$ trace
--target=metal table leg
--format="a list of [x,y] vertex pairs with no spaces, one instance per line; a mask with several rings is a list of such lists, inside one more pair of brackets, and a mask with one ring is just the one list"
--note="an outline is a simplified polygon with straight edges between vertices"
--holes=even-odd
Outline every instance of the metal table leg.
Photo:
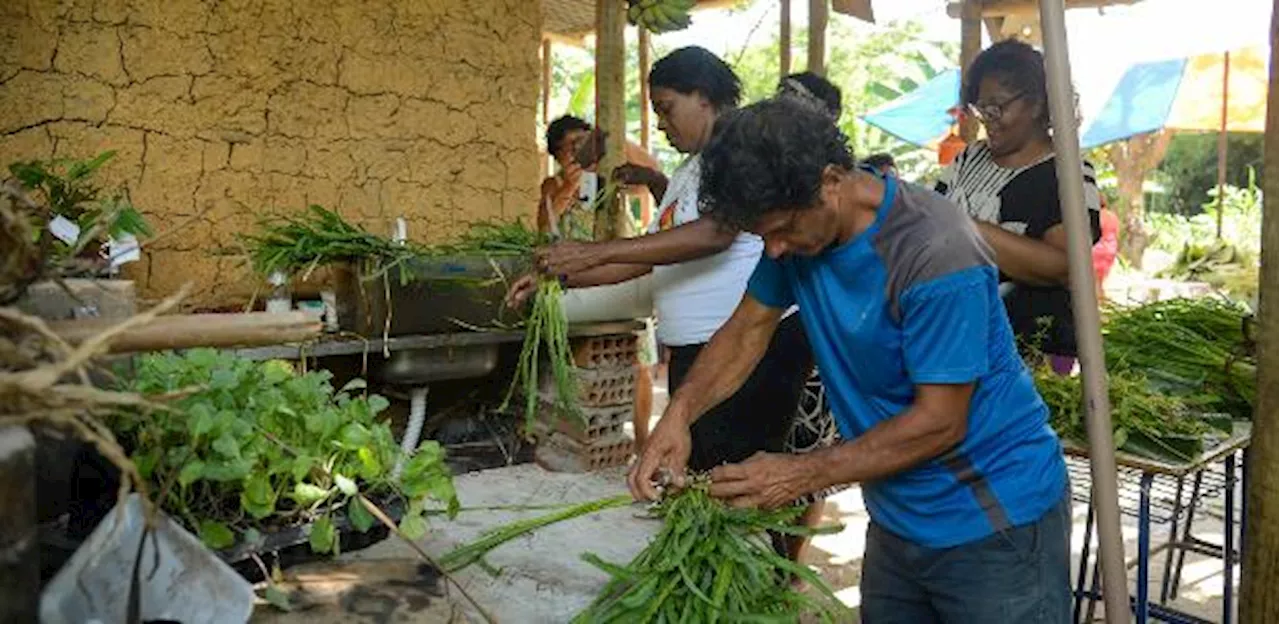
[[1138,528],[1137,596],[1135,610],[1135,624],[1144,624],[1148,621],[1149,603],[1149,558],[1150,536],[1150,490],[1154,475],[1150,473],[1144,472],[1140,480],[1140,494]]
[[[1093,522],[1092,488],[1088,504],[1084,532],[1083,546],[1080,552],[1080,559],[1078,567],[1074,599],[1073,615],[1072,620],[1075,624],[1081,624],[1081,610],[1085,596],[1085,579],[1090,569],[1088,565],[1090,558]],[[1092,597],[1089,598],[1092,604]]]
[[[1178,476],[1176,492],[1170,523],[1169,537],[1166,548],[1164,568],[1161,585],[1160,604],[1166,604],[1169,598],[1169,593],[1174,551],[1179,549],[1178,532],[1179,519],[1182,511],[1182,503],[1181,499],[1185,483],[1185,476]],[[1188,514],[1187,522],[1191,520]]]
[[[1191,542],[1193,521],[1198,507],[1203,475],[1203,470],[1197,470],[1194,475],[1191,495],[1187,510],[1187,520],[1183,527],[1183,534],[1180,542],[1185,545]],[[1186,555],[1186,548],[1179,548],[1168,599],[1172,600],[1177,598],[1180,583]]]
[[1223,615],[1223,624],[1230,624],[1234,613],[1233,604],[1233,569],[1235,556],[1234,515],[1234,505],[1236,477],[1235,472],[1235,453],[1229,453],[1225,459],[1225,498],[1224,521],[1224,545],[1223,552],[1224,574]]

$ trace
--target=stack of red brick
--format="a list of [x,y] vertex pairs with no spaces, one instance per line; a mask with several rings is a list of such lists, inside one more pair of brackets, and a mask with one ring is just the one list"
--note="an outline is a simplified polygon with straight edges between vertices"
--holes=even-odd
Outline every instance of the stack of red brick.
[[573,347],[579,393],[578,402],[581,407],[581,418],[562,415],[550,405],[554,385],[549,378],[542,380],[543,400],[536,424],[539,440],[535,455],[538,463],[549,470],[572,472],[584,472],[627,464],[632,454],[634,445],[633,435],[625,426],[631,421],[634,409],[637,339],[634,335],[621,335],[576,340]]

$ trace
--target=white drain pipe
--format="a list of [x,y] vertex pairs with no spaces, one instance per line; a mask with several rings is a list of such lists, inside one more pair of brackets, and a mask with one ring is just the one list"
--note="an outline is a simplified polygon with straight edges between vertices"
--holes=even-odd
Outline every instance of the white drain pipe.
[[405,462],[416,452],[426,417],[426,405],[428,393],[428,386],[421,386],[411,389],[410,412],[407,427],[401,442],[402,454],[397,460],[391,474],[392,480],[397,480],[403,469]]

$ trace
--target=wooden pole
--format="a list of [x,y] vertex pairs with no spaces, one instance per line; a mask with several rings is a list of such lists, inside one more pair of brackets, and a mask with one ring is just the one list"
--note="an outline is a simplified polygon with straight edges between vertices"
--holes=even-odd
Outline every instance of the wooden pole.
[[0,502],[0,622],[38,622],[39,584],[40,573],[36,514],[36,492],[35,439],[25,427],[11,425],[0,427]]
[[1055,169],[1062,215],[1068,246],[1069,281],[1079,357],[1089,445],[1093,504],[1096,514],[1106,620],[1110,624],[1129,622],[1130,605],[1118,500],[1117,472],[1098,304],[1091,252],[1092,245],[1081,173],[1081,158],[1067,41],[1064,0],[1040,0],[1040,21],[1045,42],[1044,57],[1055,153]]
[[1277,22],[1280,18],[1280,2],[1274,0],[1270,36],[1271,52],[1264,146],[1263,201],[1257,330],[1258,381],[1256,406],[1248,462],[1249,479],[1244,512],[1249,516],[1243,538],[1241,586],[1238,621],[1247,623],[1260,622],[1276,622],[1280,617],[1280,609],[1277,552],[1280,548],[1278,508],[1278,446],[1277,363],[1280,332],[1277,328],[1277,283],[1280,273],[1277,263],[1277,212],[1280,207],[1277,196],[1279,132],[1277,116],[1280,112],[1278,73],[1280,58],[1277,45]]
[[[550,91],[551,85],[553,44],[550,38],[544,38],[541,47],[541,79],[542,101],[542,121],[544,129],[550,124],[550,109],[551,95]],[[540,178],[546,178],[551,170],[549,147],[548,151],[539,158],[540,171]]]
[[[273,345],[312,340],[319,336],[323,326],[311,316],[303,312],[288,313],[196,314],[164,315],[145,325],[128,330],[112,341],[109,347],[109,353],[119,353],[205,347],[220,347]],[[50,329],[69,343],[78,345],[117,324],[119,320],[81,319],[76,320],[49,322]]]
[[[626,4],[621,0],[596,0],[597,31],[596,46],[596,128],[606,133],[604,154],[596,168],[602,181],[611,179],[613,170],[625,162],[625,86],[626,56],[625,52]],[[595,240],[608,240],[620,236],[625,230],[623,223],[623,204],[618,193],[607,195],[596,214],[594,232]]]
[[826,76],[825,51],[825,38],[828,21],[828,0],[809,0],[809,7],[808,60],[807,70],[821,76]]
[[639,48],[638,55],[639,88],[640,106],[640,144],[646,151],[650,151],[651,131],[651,118],[650,89],[648,81],[648,77],[651,67],[651,33],[642,26],[637,26],[638,35],[637,39]]
[[1222,84],[1223,90],[1221,102],[1220,129],[1218,137],[1217,198],[1216,237],[1222,239],[1223,229],[1224,190],[1227,173],[1227,156],[1228,146],[1227,137],[1230,64],[1230,52],[1223,52],[1223,79]]
[[792,39],[791,6],[791,0],[780,0],[780,9],[779,52],[780,70],[779,79],[791,73],[792,59]]
[[[651,152],[651,117],[650,90],[648,77],[651,67],[651,36],[648,30],[641,26],[637,26],[639,86],[640,108],[640,146],[647,152]],[[650,222],[654,202],[662,198],[652,198],[648,192],[641,193],[640,202],[641,210],[640,221],[643,227],[647,228]]]
[[[968,76],[970,66],[981,50],[981,37],[982,29],[981,6],[979,0],[965,0],[962,7],[961,30],[961,49],[960,53],[961,83],[958,103],[963,103],[963,93]],[[960,126],[960,136],[967,143],[971,143],[977,138],[978,121],[970,115],[962,114]]]

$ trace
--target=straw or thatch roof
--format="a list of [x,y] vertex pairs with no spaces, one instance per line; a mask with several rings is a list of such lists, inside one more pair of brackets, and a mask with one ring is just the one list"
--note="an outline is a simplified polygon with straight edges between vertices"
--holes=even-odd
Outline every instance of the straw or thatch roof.
[[[544,0],[544,21],[543,30],[544,34],[554,39],[572,43],[579,43],[587,35],[591,34],[595,29],[595,12],[596,0]],[[739,4],[739,0],[698,0],[696,10],[727,8]]]

